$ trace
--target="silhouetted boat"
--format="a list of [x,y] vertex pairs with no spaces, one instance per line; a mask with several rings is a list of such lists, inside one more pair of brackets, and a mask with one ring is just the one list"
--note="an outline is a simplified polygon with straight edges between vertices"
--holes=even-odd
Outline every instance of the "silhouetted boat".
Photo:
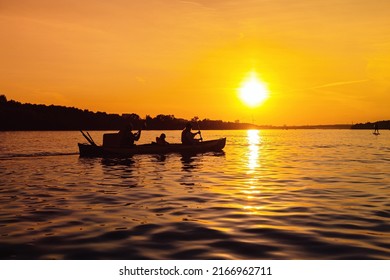
[[176,144],[160,145],[154,144],[150,144],[136,145],[127,147],[101,146],[90,144],[78,144],[81,157],[128,157],[133,155],[142,154],[165,154],[172,153],[189,154],[206,153],[204,152],[221,151],[225,146],[226,142],[226,138],[220,138],[220,139],[205,141],[192,145]]

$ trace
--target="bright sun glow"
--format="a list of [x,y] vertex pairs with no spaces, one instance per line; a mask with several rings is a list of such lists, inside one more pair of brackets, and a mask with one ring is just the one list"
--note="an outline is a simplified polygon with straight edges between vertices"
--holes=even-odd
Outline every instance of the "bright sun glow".
[[268,91],[264,83],[257,78],[256,73],[252,72],[248,79],[244,81],[240,89],[239,88],[240,96],[241,100],[247,105],[251,107],[254,107],[260,105],[264,100],[268,98]]

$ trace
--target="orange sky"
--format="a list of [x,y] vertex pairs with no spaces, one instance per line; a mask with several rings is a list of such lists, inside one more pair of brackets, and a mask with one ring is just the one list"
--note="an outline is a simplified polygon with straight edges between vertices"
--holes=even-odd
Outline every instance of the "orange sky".
[[[113,113],[136,113],[143,117],[147,114],[154,116],[161,113],[187,118],[194,117],[251,122],[253,117],[257,124],[290,125],[348,123],[390,119],[390,1],[386,0],[256,0],[147,0],[143,1],[107,0],[20,0],[16,1],[0,0],[0,92],[8,98],[23,102],[63,105]],[[245,106],[238,98],[238,87],[252,70],[268,85],[270,95],[266,102],[253,109]]]

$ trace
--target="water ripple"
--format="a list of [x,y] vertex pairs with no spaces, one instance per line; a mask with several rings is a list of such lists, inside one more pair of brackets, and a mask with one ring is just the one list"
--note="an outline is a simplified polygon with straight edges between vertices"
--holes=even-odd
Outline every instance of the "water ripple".
[[[76,132],[43,133],[26,132],[20,140],[20,133],[0,134],[3,153],[0,157],[0,235],[0,259],[390,259],[390,178],[387,174],[390,169],[390,151],[387,140],[390,134],[384,132],[374,140],[360,131],[271,131],[204,131],[203,137],[209,139],[227,136],[228,142],[223,153],[211,153],[186,157],[178,155],[154,156],[138,156],[128,159],[83,159],[75,154],[76,143],[81,140]],[[151,141],[160,132],[144,132],[143,137],[145,142]],[[178,141],[181,132],[169,132],[173,141]],[[98,140],[103,132],[91,132]],[[37,138],[41,141],[26,141]]]

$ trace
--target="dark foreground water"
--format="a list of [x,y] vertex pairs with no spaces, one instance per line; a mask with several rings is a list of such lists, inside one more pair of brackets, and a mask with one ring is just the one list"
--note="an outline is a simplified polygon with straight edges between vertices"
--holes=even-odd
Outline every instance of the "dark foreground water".
[[[266,130],[261,131],[203,131],[203,138],[208,139],[226,136],[228,140],[224,153],[211,153],[188,157],[178,155],[156,156],[142,155],[127,159],[92,159],[78,158],[76,142],[85,142],[79,132],[0,132],[0,259],[390,259],[390,131],[383,131],[380,136],[373,136],[370,131],[331,130]],[[147,131],[143,134],[141,142],[149,142],[160,133]],[[178,142],[180,131],[167,132],[169,142]],[[100,140],[103,132],[91,132],[94,139]]]

